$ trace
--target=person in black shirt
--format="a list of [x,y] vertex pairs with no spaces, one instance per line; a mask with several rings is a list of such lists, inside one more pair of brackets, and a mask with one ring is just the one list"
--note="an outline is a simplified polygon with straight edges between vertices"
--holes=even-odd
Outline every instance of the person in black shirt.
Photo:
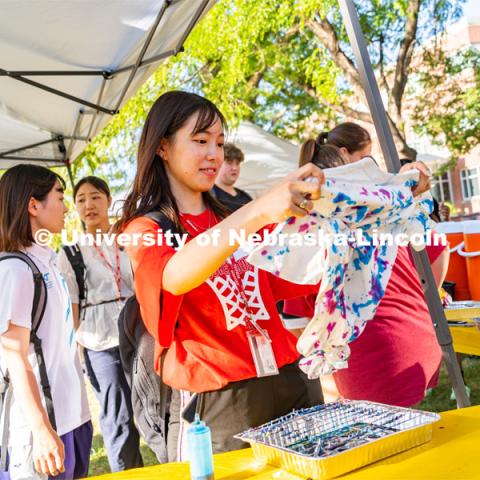
[[238,209],[252,200],[251,196],[243,190],[234,187],[235,182],[237,181],[240,174],[240,165],[244,158],[244,154],[239,148],[232,144],[225,144],[224,149],[224,161],[221,167],[212,192],[215,197],[232,212]]

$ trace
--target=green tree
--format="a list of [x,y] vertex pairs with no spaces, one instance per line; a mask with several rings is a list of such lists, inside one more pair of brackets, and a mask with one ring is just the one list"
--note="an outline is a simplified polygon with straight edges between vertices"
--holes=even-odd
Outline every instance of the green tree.
[[[91,169],[114,157],[110,167],[113,177],[119,180],[125,175],[125,165],[132,165],[138,131],[154,99],[162,92],[172,88],[182,88],[203,93],[216,103],[232,123],[247,119],[282,137],[299,140],[333,124],[344,117],[370,122],[371,118],[336,0],[220,0],[193,32],[185,44],[185,51],[162,66],[86,151],[84,157]],[[405,121],[406,105],[415,101],[408,86],[420,48],[427,40],[441,36],[448,24],[459,17],[463,0],[357,0],[356,5],[379,84],[386,99],[386,109],[397,149],[402,157],[415,158],[416,152],[408,143]],[[422,125],[423,133],[438,136],[428,114],[436,105],[425,105],[424,116],[415,117]],[[451,116],[451,123],[457,127],[463,120],[461,112]],[[439,48],[431,51],[432,61],[442,59]],[[426,88],[434,88],[435,84],[422,77],[420,84]],[[422,99],[426,96],[425,91],[415,93]]]
[[[275,0],[225,0],[220,2],[190,38],[183,62],[203,71],[196,80],[204,93],[220,105],[230,118],[246,118],[267,128],[284,137],[300,138],[345,116],[362,121],[371,121],[364,93],[336,0],[290,0],[279,2]],[[387,99],[386,106],[392,132],[400,155],[415,159],[416,153],[408,144],[404,118],[408,82],[416,52],[429,38],[441,36],[448,23],[457,18],[461,12],[461,0],[365,0],[355,2],[380,86]],[[432,55],[439,55],[438,48]]]
[[442,169],[444,170],[453,165],[459,157],[466,154],[480,142],[480,51],[474,48],[470,48],[450,56],[441,50],[433,54],[426,50],[417,78],[422,91],[428,91],[429,95],[418,96],[413,115],[418,134],[430,136],[437,144],[446,146],[451,154],[451,162]]

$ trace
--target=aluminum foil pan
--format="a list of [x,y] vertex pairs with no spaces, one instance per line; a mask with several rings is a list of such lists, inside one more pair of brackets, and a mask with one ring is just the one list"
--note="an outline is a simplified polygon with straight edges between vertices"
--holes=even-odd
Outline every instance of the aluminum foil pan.
[[342,401],[295,411],[285,416],[258,427],[247,430],[235,437],[251,444],[255,457],[265,462],[285,469],[296,474],[314,479],[330,479],[408,449],[430,441],[432,436],[432,423],[440,419],[438,414],[362,401],[351,401]]

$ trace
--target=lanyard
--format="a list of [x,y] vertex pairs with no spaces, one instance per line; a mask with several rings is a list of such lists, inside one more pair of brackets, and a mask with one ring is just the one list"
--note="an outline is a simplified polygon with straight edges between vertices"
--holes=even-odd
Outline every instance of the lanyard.
[[[232,255],[231,260],[227,259],[225,263],[228,267],[229,272],[238,289],[240,295],[245,305],[246,313],[246,321],[247,329],[250,333],[259,334],[266,339],[269,339],[268,335],[265,330],[260,327],[253,319],[253,315],[245,293],[241,279],[237,269],[237,263]],[[194,233],[189,235],[193,238],[203,231],[211,227],[211,223],[210,218],[211,212],[209,209],[209,226],[205,229],[195,224],[181,214],[181,216],[185,221],[185,223],[193,229]],[[214,221],[216,220],[215,214],[213,215]]]
[[246,319],[247,329],[250,333],[259,334],[267,340],[269,339],[269,337],[265,330],[261,328],[253,318],[253,315],[247,298],[244,289],[240,276],[237,270],[237,263],[233,256],[232,259],[233,260],[227,259],[226,263],[228,266],[231,276],[234,281],[241,296],[245,304],[245,308],[247,313]]
[[118,299],[121,299],[122,295],[121,294],[121,270],[120,265],[119,250],[118,245],[115,245],[116,271],[110,262],[106,258],[101,248],[97,244],[93,244],[97,252],[101,257],[104,263],[112,274],[117,287],[118,293]]

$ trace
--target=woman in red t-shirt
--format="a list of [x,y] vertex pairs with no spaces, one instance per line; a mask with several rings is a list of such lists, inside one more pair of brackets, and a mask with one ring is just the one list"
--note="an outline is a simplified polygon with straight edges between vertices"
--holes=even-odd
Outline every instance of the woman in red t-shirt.
[[[167,445],[170,460],[181,459],[184,445],[184,426],[179,415],[193,392],[199,393],[196,409],[201,417],[211,427],[214,451],[219,452],[244,446],[232,435],[299,408],[323,402],[318,382],[309,381],[297,366],[296,338],[284,328],[276,309],[276,301],[314,293],[317,287],[291,284],[256,268],[246,262],[246,254],[235,240],[232,232],[255,233],[266,225],[293,216],[304,216],[313,206],[309,199],[318,199],[323,178],[322,171],[312,164],[302,168],[277,187],[228,216],[221,205],[209,194],[223,160],[224,122],[221,112],[209,101],[192,93],[170,92],[161,96],[154,104],[146,120],[139,146],[137,171],[132,191],[125,202],[122,217],[117,227],[128,234],[159,236],[159,243],[136,241],[127,249],[133,265],[136,294],[146,328],[156,340],[155,369],[173,389]],[[177,251],[168,243],[171,231],[188,234],[186,245]],[[158,224],[145,215],[156,210],[174,227],[170,230],[161,231]],[[212,243],[205,245],[203,231],[211,235]],[[317,182],[303,181],[310,176],[317,178]]]
[[[401,406],[413,406],[424,398],[426,389],[436,384],[442,356],[416,270],[408,248],[400,246],[384,296],[379,305],[373,320],[369,321],[361,335],[349,345],[351,350],[348,367],[321,379],[326,402],[342,396],[349,399],[366,400]],[[327,134],[322,134],[315,140],[309,140],[302,146],[300,165],[304,165],[312,162],[325,169],[341,163],[355,162],[371,151],[371,141],[367,131],[352,122],[339,125]],[[446,273],[449,255],[448,248],[431,246],[427,250],[436,282],[440,286]],[[286,301],[284,311],[290,315],[311,318],[314,312],[315,294],[308,297]],[[422,168],[418,161],[408,167],[414,166]]]

